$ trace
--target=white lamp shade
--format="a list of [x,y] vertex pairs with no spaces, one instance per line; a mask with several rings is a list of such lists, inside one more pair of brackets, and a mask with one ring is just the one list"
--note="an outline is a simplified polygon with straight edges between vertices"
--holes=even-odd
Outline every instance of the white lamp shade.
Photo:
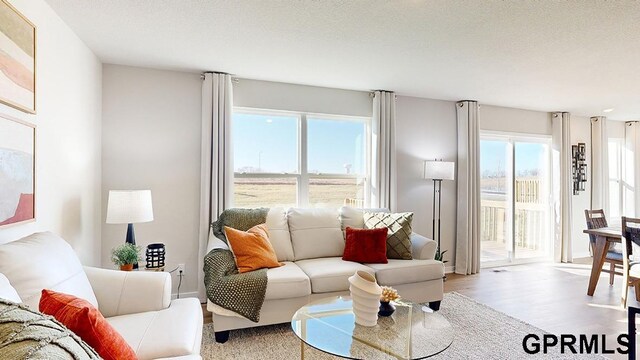
[[439,161],[425,161],[424,172],[424,179],[447,180],[455,180],[455,162]]
[[107,214],[106,223],[117,224],[139,223],[153,221],[153,215],[151,190],[111,190],[109,194]]

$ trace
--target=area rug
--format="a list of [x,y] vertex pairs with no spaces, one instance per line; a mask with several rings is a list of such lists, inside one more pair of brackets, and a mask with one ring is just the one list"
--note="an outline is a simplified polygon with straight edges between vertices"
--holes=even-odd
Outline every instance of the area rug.
[[[522,347],[522,341],[525,335],[532,333],[542,335],[545,331],[495,310],[461,294],[453,292],[445,294],[440,311],[451,323],[455,331],[455,339],[448,349],[430,359],[533,359],[602,359],[602,356],[592,356],[560,354],[559,348],[555,348],[546,355],[538,354],[534,356],[525,353]],[[300,359],[300,341],[293,333],[289,324],[284,324],[232,331],[229,341],[224,344],[216,344],[212,323],[204,326],[202,353],[203,359],[248,359],[269,360]],[[307,346],[305,352],[305,359],[337,359]]]

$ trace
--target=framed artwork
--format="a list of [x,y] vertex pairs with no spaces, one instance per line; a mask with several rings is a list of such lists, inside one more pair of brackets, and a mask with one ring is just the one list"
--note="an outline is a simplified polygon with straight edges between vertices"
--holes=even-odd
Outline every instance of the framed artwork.
[[36,131],[34,125],[0,114],[0,227],[31,221],[35,220],[35,157]]
[[0,102],[26,112],[35,114],[36,109],[36,26],[27,19],[5,0],[0,0]]

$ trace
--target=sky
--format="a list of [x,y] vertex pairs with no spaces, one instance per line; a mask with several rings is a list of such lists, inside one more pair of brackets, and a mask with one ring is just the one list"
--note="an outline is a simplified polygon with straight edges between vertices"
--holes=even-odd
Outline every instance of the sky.
[[[546,156],[548,149],[548,145],[540,143],[535,143],[515,142],[516,170],[516,175],[518,175],[535,170],[542,170],[547,162]],[[481,174],[492,173],[503,173],[506,168],[507,141],[499,140],[481,140],[480,149],[480,162]]]
[[[245,171],[249,168],[260,169],[264,172],[280,173],[284,172],[293,173],[298,172],[298,119],[294,116],[278,116],[238,113],[234,113],[232,129],[234,166],[235,171]],[[307,121],[308,139],[308,172],[315,172],[335,174],[346,174],[345,164],[351,164],[351,174],[364,172],[364,141],[365,124],[361,122],[332,120],[308,117]]]

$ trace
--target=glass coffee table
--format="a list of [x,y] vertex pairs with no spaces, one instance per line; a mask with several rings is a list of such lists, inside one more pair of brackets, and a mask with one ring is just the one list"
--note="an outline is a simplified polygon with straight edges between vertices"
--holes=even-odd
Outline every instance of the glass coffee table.
[[367,327],[355,324],[350,296],[324,298],[306,305],[298,310],[294,315],[291,323],[293,331],[301,340],[301,358],[304,359],[305,344],[321,351],[340,357],[354,359],[421,359],[433,356],[447,349],[454,340],[454,332],[452,326],[443,316],[421,305],[405,301],[396,304],[396,310],[391,317],[378,317],[377,326]]

